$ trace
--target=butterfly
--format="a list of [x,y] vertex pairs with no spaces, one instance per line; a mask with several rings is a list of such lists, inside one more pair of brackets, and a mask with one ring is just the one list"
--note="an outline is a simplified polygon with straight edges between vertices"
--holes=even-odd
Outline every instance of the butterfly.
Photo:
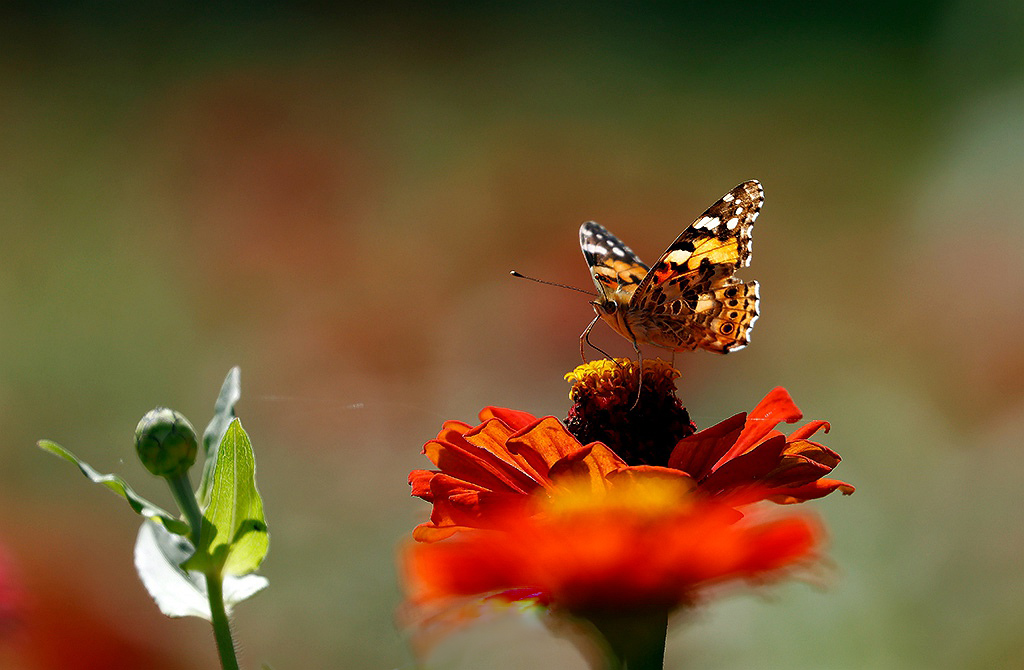
[[710,207],[680,234],[651,268],[641,262],[634,252],[604,227],[590,220],[580,227],[580,245],[598,292],[597,299],[591,302],[597,315],[581,336],[581,356],[592,327],[601,319],[622,336],[631,341],[639,357],[639,343],[647,343],[674,351],[702,349],[723,354],[741,349],[749,343],[750,332],[758,316],[759,295],[757,281],[745,282],[733,276],[736,271],[750,263],[752,227],[764,201],[763,189],[757,180],[749,180],[738,185]]

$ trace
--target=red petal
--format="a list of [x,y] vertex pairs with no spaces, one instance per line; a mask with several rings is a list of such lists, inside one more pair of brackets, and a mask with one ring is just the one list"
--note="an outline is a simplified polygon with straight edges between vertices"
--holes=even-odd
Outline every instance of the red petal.
[[823,420],[816,420],[810,422],[805,425],[798,428],[790,434],[790,441],[801,439],[807,439],[814,435],[819,429],[824,428],[824,432],[828,433],[830,429],[830,423]]
[[776,468],[765,477],[764,481],[766,485],[772,488],[782,487],[793,488],[805,485],[817,480],[831,472],[832,467],[817,461],[802,454],[786,454],[781,459]]
[[549,472],[552,466],[563,458],[575,454],[585,447],[572,436],[558,420],[553,417],[544,417],[505,440],[509,453],[522,457],[540,476],[539,481],[550,480]]
[[431,523],[436,526],[445,526],[469,522],[479,515],[479,495],[482,489],[469,487],[465,482],[440,473],[430,479],[430,496],[434,502],[431,512]]
[[422,498],[428,502],[432,502],[430,491],[430,480],[440,473],[438,471],[420,470],[413,470],[409,476],[408,481],[412,489],[411,495]]
[[702,489],[712,494],[735,488],[761,483],[763,479],[777,467],[782,453],[786,446],[785,436],[777,435],[766,440],[752,449],[729,460],[723,459],[720,466],[699,483]]
[[844,495],[850,495],[855,492],[855,487],[839,480],[829,479],[821,479],[799,487],[774,489],[768,499],[779,504],[789,504],[800,503],[808,500],[820,498],[838,490]]
[[699,480],[708,475],[712,468],[736,441],[742,431],[746,417],[745,413],[740,413],[715,425],[700,431],[680,441],[675,447],[668,460],[668,466],[682,471]]
[[759,442],[767,437],[774,428],[781,422],[793,423],[803,416],[786,390],[780,386],[770,391],[747,417],[744,429],[730,450],[721,457],[717,465],[743,454]]
[[629,466],[610,474],[607,478],[610,482],[618,482],[623,478],[650,480],[655,477],[681,482],[691,491],[697,488],[696,482],[686,473],[674,468],[668,467],[643,465]]
[[422,541],[432,541],[442,537],[435,534],[427,539],[428,527],[444,531],[444,536],[450,534],[449,530],[453,528],[473,527],[477,528],[488,527],[493,521],[526,504],[529,498],[517,492],[496,492],[483,490],[441,473],[436,473],[430,480],[430,498],[433,502],[429,523],[420,525],[421,530],[414,535],[415,539]]
[[603,490],[607,487],[607,478],[609,474],[627,468],[627,464],[603,443],[595,442],[582,448],[575,453],[561,459],[552,466],[548,475],[554,480],[564,476],[571,476],[590,481],[592,489],[596,491]]
[[527,493],[537,488],[537,483],[512,462],[517,460],[508,453],[504,445],[504,440],[510,430],[499,421],[493,419],[461,435],[451,435],[451,441],[433,440],[424,445],[424,452],[444,473],[491,490],[510,489]]
[[468,530],[468,528],[454,526],[438,527],[429,522],[417,525],[414,529],[412,535],[413,539],[418,542],[430,543],[439,541],[451,536],[460,531]]
[[794,517],[771,522],[751,533],[758,539],[750,544],[757,549],[749,552],[746,569],[753,574],[762,571],[770,571],[777,570],[803,558],[812,556],[816,546],[820,541],[821,530],[808,518]]
[[786,454],[800,455],[825,465],[830,468],[837,466],[842,460],[838,453],[823,445],[806,439],[795,439],[791,436],[787,441]]
[[521,430],[537,420],[535,416],[526,412],[522,411],[498,407],[490,406],[484,408],[479,414],[481,421],[486,421],[492,418],[496,418],[506,425],[514,432]]

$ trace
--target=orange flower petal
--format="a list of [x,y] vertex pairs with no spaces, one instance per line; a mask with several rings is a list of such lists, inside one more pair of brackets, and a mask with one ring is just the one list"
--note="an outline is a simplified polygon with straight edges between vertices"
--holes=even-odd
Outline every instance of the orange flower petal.
[[[755,487],[771,500],[793,502],[795,496],[819,497],[839,488],[848,495],[853,489],[846,484],[828,489],[821,487],[801,488],[830,473],[841,461],[838,453],[808,439],[821,429],[828,433],[830,426],[826,421],[812,421],[797,429],[789,436],[775,429],[780,422],[796,422],[802,415],[785,389],[779,387],[772,390],[749,415],[739,414],[681,440],[672,452],[668,464],[693,476],[702,491],[714,495]],[[787,495],[775,489],[786,489]]]
[[482,422],[495,417],[514,431],[521,430],[534,422],[538,419],[531,414],[523,411],[491,406],[487,406],[478,414]]
[[668,465],[683,471],[698,480],[708,475],[738,438],[743,430],[746,419],[746,413],[741,413],[683,439],[677,444],[669,458]]
[[543,482],[551,480],[549,474],[551,466],[564,458],[573,456],[586,449],[583,445],[567,432],[564,426],[554,417],[544,417],[509,437],[506,442],[506,448],[512,453],[522,458],[539,475],[537,480]]
[[754,484],[765,485],[764,479],[778,464],[786,443],[785,436],[778,435],[768,439],[749,450],[723,463],[713,472],[701,482],[701,488],[711,494],[715,494],[735,488]]
[[563,458],[553,465],[549,473],[553,481],[566,477],[589,481],[592,489],[596,491],[603,490],[607,485],[607,480],[610,475],[628,467],[626,463],[605,445],[596,442],[585,446],[580,450]]
[[855,487],[839,480],[829,479],[819,479],[813,482],[798,487],[774,489],[767,499],[780,504],[794,504],[826,496],[837,490],[844,495],[850,495],[855,492]]
[[[535,418],[525,412],[488,408],[480,413],[485,422],[472,428],[461,422],[446,422],[437,438],[424,445],[424,452],[441,470],[414,470],[409,477],[412,494],[434,504],[430,522],[418,526],[414,532],[414,539],[431,542],[450,535],[458,529],[490,527],[493,515],[515,504],[528,505],[532,493],[540,489],[555,487],[554,478],[572,474],[587,477],[595,489],[601,489],[608,474],[625,467],[625,463],[602,443],[582,445],[553,417]],[[516,431],[507,422],[520,426]]]
[[794,440],[807,439],[814,435],[818,430],[823,429],[826,434],[830,431],[831,426],[828,421],[820,420],[813,420],[793,431],[790,436],[790,440]]
[[429,441],[424,447],[423,452],[436,466],[449,475],[491,490],[506,489],[527,493],[537,488],[537,482],[514,463],[518,460],[509,453],[503,444],[512,431],[498,420],[491,419],[473,429],[457,422],[447,422],[437,439]]
[[782,387],[777,387],[768,393],[748,415],[743,431],[726,454],[722,456],[719,462],[725,461],[744,453],[760,441],[766,438],[773,429],[781,422],[792,423],[802,418],[802,414],[796,406],[788,392]]

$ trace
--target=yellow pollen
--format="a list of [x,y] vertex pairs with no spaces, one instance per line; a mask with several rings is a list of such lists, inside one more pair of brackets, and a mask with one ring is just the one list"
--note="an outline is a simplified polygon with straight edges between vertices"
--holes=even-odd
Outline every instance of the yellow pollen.
[[[627,358],[617,358],[613,359],[602,359],[579,365],[571,372],[565,375],[565,380],[571,384],[570,399],[574,399],[573,394],[576,390],[607,391],[634,388],[637,375],[637,362]],[[644,381],[645,387],[650,381],[654,386],[666,385],[671,386],[681,374],[663,359],[643,360]]]

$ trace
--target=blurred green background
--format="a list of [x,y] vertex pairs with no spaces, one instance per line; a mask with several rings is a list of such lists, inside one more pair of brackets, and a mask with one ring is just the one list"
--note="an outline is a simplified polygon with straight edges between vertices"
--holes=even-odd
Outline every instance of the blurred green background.
[[[1024,526],[1019,495],[1024,427],[1024,4],[1011,0],[898,1],[851,3],[518,4],[426,3],[352,9],[261,2],[232,8],[116,3],[5,4],[0,21],[0,537],[8,577],[22,590],[25,620],[0,647],[0,666],[26,670],[215,667],[214,649],[206,622],[164,620],[133,573],[131,552],[138,521],[120,502],[32,444],[50,437],[168,506],[170,496],[134,460],[131,434],[140,415],[157,404],[174,406],[202,427],[229,366],[242,366],[241,416],[254,442],[272,540],[263,571],[272,586],[236,612],[245,668],[412,668],[416,662],[393,616],[401,599],[392,556],[429,506],[408,496],[407,471],[426,464],[418,450],[448,417],[470,421],[488,403],[565,417],[565,373],[578,363],[577,337],[593,314],[582,295],[510,279],[509,270],[585,287],[590,284],[575,232],[586,218],[606,224],[649,262],[699,213],[742,179],[759,178],[767,191],[751,266],[740,275],[761,281],[762,309],[751,347],[733,356],[679,355],[680,393],[701,428],[750,407],[775,385],[786,385],[807,416],[834,422],[826,442],[845,458],[835,475],[858,486],[856,495],[811,503],[830,529],[831,572],[822,589],[800,582],[715,602],[672,629],[669,668],[1004,668],[1024,666]],[[573,649],[530,620],[504,616],[443,642],[423,663],[430,668],[583,668]],[[594,341],[621,356],[629,344],[600,325]]]

